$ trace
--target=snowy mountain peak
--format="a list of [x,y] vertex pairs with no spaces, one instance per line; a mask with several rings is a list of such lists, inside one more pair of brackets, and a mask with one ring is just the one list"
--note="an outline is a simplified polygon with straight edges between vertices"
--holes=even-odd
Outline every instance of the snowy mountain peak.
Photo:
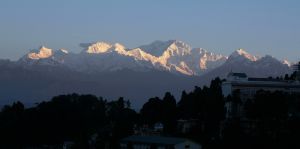
[[192,53],[191,52],[191,47],[187,44],[181,41],[177,40],[171,40],[171,42],[173,42],[168,48],[166,51],[170,53],[172,56],[175,55],[183,55],[181,56],[188,54]]
[[233,52],[229,57],[213,53],[201,48],[193,48],[184,42],[177,40],[169,40],[167,41],[155,41],[148,45],[141,46],[138,48],[130,49],[126,49],[126,47],[119,43],[112,44],[105,42],[81,43],[80,45],[84,50],[80,53],[68,53],[66,49],[54,50],[50,49],[43,46],[36,50],[34,50],[22,57],[19,61],[21,64],[38,65],[63,66],[78,71],[93,73],[95,72],[110,71],[125,69],[141,70],[154,69],[166,71],[177,74],[194,75],[202,75],[225,64],[232,68],[237,64],[251,65],[254,64],[266,67],[271,63],[279,65],[283,64],[287,67],[292,65],[287,61],[282,62],[270,56],[257,57],[250,54],[243,49],[239,49]]
[[191,47],[187,44],[182,41],[178,40],[170,40],[166,41],[155,41],[149,44],[150,45],[145,45],[138,47],[141,49],[147,53],[148,53],[154,56],[158,57],[163,55],[165,51],[172,52],[176,52],[177,54],[181,54],[192,51],[191,50]]
[[121,54],[126,55],[127,50],[126,52],[125,48],[126,50],[125,46],[119,43],[115,43],[113,46],[114,50],[115,51]]
[[111,48],[112,48],[112,45],[108,43],[104,42],[97,42],[95,43],[94,43],[88,46],[86,50],[86,53],[93,54],[105,53],[106,52]]
[[251,61],[256,61],[258,58],[250,54],[243,49],[239,49],[235,51],[230,55],[230,58],[242,57],[241,56]]
[[139,48],[146,52],[147,53],[151,54],[152,55],[157,57],[161,56],[170,45],[174,43],[174,40],[165,41],[161,41],[157,40],[158,41],[155,41],[147,45],[140,46]]
[[119,43],[115,43],[114,46],[116,49],[125,49],[125,46]]
[[236,52],[240,55],[249,54],[243,49],[240,49],[236,50]]
[[80,45],[86,49],[83,52],[90,54],[99,54],[113,52],[117,52],[121,54],[122,54],[126,53],[125,46],[121,45],[123,44],[118,43],[112,44],[105,42],[95,42],[97,43],[82,44]]
[[127,52],[126,54],[133,57],[138,60],[142,60],[151,61],[153,63],[155,63],[157,61],[157,57],[154,56],[145,52],[141,49],[139,48],[135,48],[137,49],[133,49]]
[[169,40],[169,42],[173,42],[173,44],[175,44],[180,47],[189,48],[191,48],[191,46],[190,46],[184,42],[180,40]]
[[53,53],[52,49],[46,48],[45,46],[41,46],[39,50],[31,50],[33,51],[28,54],[27,55],[28,58],[31,59],[35,59],[35,60],[47,58],[51,57],[53,54]]
[[69,52],[65,49],[60,49],[59,51],[63,53],[68,54]]
[[283,60],[282,63],[290,67],[292,66],[291,62],[290,62],[287,60]]

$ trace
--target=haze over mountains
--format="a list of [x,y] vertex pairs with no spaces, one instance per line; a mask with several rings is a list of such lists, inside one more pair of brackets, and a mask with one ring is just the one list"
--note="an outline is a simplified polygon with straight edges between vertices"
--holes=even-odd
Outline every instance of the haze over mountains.
[[18,61],[0,60],[0,88],[3,92],[0,93],[0,97],[1,103],[6,103],[15,100],[19,100],[31,103],[38,102],[59,94],[74,93],[89,93],[109,98],[117,98],[121,96],[131,100],[134,107],[138,107],[142,103],[150,97],[157,96],[162,96],[164,92],[169,91],[179,97],[182,90],[190,90],[195,86],[201,86],[210,82],[210,80],[217,76],[224,77],[231,71],[240,72],[245,72],[251,76],[258,77],[279,76],[292,72],[289,61],[280,61],[273,57],[268,55],[261,57],[254,56],[241,49],[235,51],[229,56],[225,56],[213,53],[201,48],[193,48],[182,41],[174,40],[167,41],[156,41],[148,45],[144,45],[133,49],[128,49],[123,45],[118,43],[112,44],[104,42],[88,43],[83,43],[79,45],[84,49],[79,53],[71,53],[64,49],[54,50],[43,46],[30,52],[22,57]]

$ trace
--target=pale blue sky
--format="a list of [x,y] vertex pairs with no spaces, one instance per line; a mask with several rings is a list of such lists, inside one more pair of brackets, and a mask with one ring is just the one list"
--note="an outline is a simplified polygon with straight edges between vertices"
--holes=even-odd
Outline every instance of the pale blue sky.
[[64,48],[74,52],[78,52],[82,49],[77,44],[84,42],[102,41],[115,42],[119,42],[130,48],[149,43],[155,40],[163,40],[176,39],[184,41],[194,47],[201,47],[214,52],[228,55],[237,48],[244,48],[250,53],[257,55],[269,54],[281,59],[288,59],[293,61],[300,60],[300,0],[0,0],[0,58],[5,58],[16,59],[23,55],[30,49],[36,48],[42,45],[55,49]]

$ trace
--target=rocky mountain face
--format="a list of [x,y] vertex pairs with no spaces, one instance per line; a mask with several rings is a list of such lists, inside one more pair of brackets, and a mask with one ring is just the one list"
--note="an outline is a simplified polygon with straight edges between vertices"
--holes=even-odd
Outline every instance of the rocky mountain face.
[[200,75],[223,64],[227,59],[228,57],[212,53],[200,48],[195,48],[193,49],[188,45],[181,41],[171,40],[166,42],[156,41],[148,45],[141,46],[133,49],[127,49],[122,45],[118,43],[112,44],[101,42],[82,44],[80,45],[85,49],[79,53],[70,53],[65,50],[54,50],[42,47],[38,50],[33,50],[18,61],[23,65],[48,65],[52,66],[57,65],[62,65],[77,71],[90,72],[90,73],[95,72],[112,71],[124,69],[131,69],[137,71],[148,71],[152,69],[172,72],[170,73],[189,75]]
[[283,76],[286,74],[292,73],[293,70],[292,70],[290,62],[284,61],[280,61],[273,57],[269,55],[268,55],[261,57],[254,56],[248,53],[244,50],[240,49],[233,52],[225,63],[211,71],[201,76],[202,79],[205,80],[203,83],[209,83],[208,79],[209,80],[210,80],[216,77],[226,78],[228,72],[241,72],[245,73],[250,77],[278,77]]

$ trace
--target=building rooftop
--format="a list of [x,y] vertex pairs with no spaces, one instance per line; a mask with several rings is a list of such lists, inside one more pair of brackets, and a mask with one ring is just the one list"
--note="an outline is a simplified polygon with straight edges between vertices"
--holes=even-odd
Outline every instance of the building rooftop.
[[272,78],[248,78],[248,81],[264,81],[277,82],[287,82],[289,81],[283,80]]
[[[274,88],[287,88],[285,89],[294,88],[300,88],[300,84],[298,83],[279,82],[274,82],[268,81],[262,82],[264,81],[259,82],[258,80],[258,82],[254,81],[249,81],[245,82],[230,82],[230,84],[234,86],[245,87],[258,87],[265,88],[263,87]],[[226,84],[225,82],[224,84]]]
[[232,76],[242,78],[247,78],[247,75],[244,73],[234,73],[232,72],[228,74],[228,76]]

